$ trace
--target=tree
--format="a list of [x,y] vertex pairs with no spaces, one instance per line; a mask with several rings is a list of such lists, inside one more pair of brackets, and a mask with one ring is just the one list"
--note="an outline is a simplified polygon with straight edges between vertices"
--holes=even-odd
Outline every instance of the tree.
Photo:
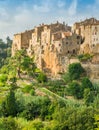
[[68,92],[73,96],[78,99],[82,98],[83,93],[82,95],[82,89],[80,85],[75,81],[71,82],[73,83],[70,83],[67,89]]
[[22,116],[28,120],[30,120],[34,119],[40,115],[40,108],[39,104],[32,102],[30,104],[29,102],[25,108],[26,109],[22,112]]
[[47,76],[42,72],[40,72],[37,77],[37,81],[40,83],[46,82],[47,80]]
[[84,70],[80,63],[73,63],[69,65],[69,69],[68,72],[69,70],[69,75],[71,80],[79,79],[82,73],[83,75],[84,71]]
[[81,80],[82,86],[83,89],[88,88],[91,90],[94,90],[93,84],[92,83],[89,79],[88,77],[83,77],[82,82]]
[[18,111],[18,105],[16,101],[15,94],[13,89],[10,89],[10,91],[6,98],[6,100],[2,102],[2,114],[5,116],[16,116]]
[[17,76],[17,77],[21,78],[21,72],[24,71],[29,73],[30,72],[34,73],[36,68],[36,66],[32,58],[31,58],[27,55],[26,50],[21,50],[17,51],[14,57],[13,56],[10,64],[12,64],[16,70]]
[[6,42],[7,47],[6,54],[7,57],[11,57],[11,53],[12,41],[9,36],[6,38],[7,44]]

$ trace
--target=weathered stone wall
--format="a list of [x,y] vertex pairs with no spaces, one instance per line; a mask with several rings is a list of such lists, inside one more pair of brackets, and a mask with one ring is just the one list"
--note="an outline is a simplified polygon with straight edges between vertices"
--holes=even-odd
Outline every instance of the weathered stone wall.
[[84,21],[77,23],[74,24],[72,28],[73,31],[80,35],[84,38],[84,41],[80,48],[80,53],[99,53],[99,45],[98,47],[99,43],[99,21],[93,18],[89,19],[87,19]]
[[13,39],[12,50],[12,55],[13,57],[16,51],[21,49],[21,40],[22,42],[21,38],[21,34],[15,34]]
[[14,35],[12,47],[12,57],[14,55],[17,50],[26,49],[28,49],[30,40],[32,38],[32,34],[34,30],[28,30],[30,31],[26,31],[22,33],[16,34]]

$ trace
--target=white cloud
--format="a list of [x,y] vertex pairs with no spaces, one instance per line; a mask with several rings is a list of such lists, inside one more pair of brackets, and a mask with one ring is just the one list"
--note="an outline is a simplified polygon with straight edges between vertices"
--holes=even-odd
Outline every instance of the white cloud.
[[69,15],[71,16],[76,14],[78,1],[77,0],[73,0],[73,1],[70,6],[68,10]]
[[33,7],[35,11],[40,12],[45,12],[46,13],[50,11],[49,7],[45,5],[37,6],[39,5],[34,5]]
[[37,4],[33,5],[33,7],[34,11],[42,13],[43,11],[43,13],[47,13],[50,12],[50,8],[51,2],[50,0],[46,0],[46,3],[45,0],[42,0],[41,4],[39,5]]
[[0,38],[5,38],[8,36],[10,36],[12,39],[13,34],[18,33],[19,33],[26,30],[33,29],[35,25],[37,26],[42,23],[49,24],[57,21],[57,20],[61,22],[65,21],[70,25],[71,25],[75,22],[85,18],[92,15],[92,14],[98,17],[99,17],[97,12],[96,14],[96,11],[99,11],[97,1],[99,0],[96,0],[96,3],[92,5],[91,4],[88,8],[86,7],[84,8],[86,9],[80,12],[81,13],[77,12],[77,10],[78,0],[72,0],[72,2],[71,4],[65,3],[69,0],[65,0],[65,2],[64,4],[64,0],[58,0],[55,2],[57,0],[53,0],[54,2],[51,2],[51,0],[41,0],[43,1],[39,4],[36,4],[28,6],[27,3],[23,3],[23,4],[19,6],[14,8],[14,10],[12,9],[7,10],[7,8],[0,5]]

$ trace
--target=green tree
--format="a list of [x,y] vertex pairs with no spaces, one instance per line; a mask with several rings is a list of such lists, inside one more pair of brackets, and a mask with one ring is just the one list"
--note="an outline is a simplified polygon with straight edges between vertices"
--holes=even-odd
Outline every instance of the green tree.
[[91,90],[94,90],[93,84],[92,83],[89,79],[88,77],[83,77],[82,82],[81,80],[82,86],[83,89],[88,88]]
[[80,63],[73,63],[69,65],[69,69],[68,72],[69,70],[69,75],[71,80],[79,79],[82,73],[83,75],[84,71],[84,70]]
[[47,76],[42,72],[40,72],[37,77],[37,81],[40,83],[46,82],[47,80]]
[[7,57],[11,57],[11,53],[12,41],[9,36],[6,38],[6,43],[7,47],[6,54]]
[[14,66],[15,69],[17,74],[17,77],[21,78],[21,73],[23,72],[27,73],[31,73],[34,74],[35,72],[36,66],[33,60],[33,58],[31,58],[27,55],[26,50],[21,50],[17,51],[14,57],[13,56],[10,62],[10,65]]
[[6,98],[6,100],[2,102],[2,114],[5,116],[16,116],[18,111],[18,105],[16,101],[15,94],[13,89],[10,89],[10,91]]
[[76,98],[78,99],[82,98],[83,94],[82,93],[82,89],[80,85],[75,81],[71,82],[73,83],[70,83],[67,89],[68,93],[72,95]]

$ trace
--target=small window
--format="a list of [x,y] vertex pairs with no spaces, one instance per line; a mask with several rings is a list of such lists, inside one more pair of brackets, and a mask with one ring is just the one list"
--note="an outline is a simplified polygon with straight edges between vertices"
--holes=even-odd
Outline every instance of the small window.
[[74,50],[76,49],[73,49],[73,53],[74,55],[76,51]]
[[68,44],[68,42],[65,43]]
[[61,46],[61,44],[58,45]]
[[68,51],[68,55],[70,52],[71,51]]

